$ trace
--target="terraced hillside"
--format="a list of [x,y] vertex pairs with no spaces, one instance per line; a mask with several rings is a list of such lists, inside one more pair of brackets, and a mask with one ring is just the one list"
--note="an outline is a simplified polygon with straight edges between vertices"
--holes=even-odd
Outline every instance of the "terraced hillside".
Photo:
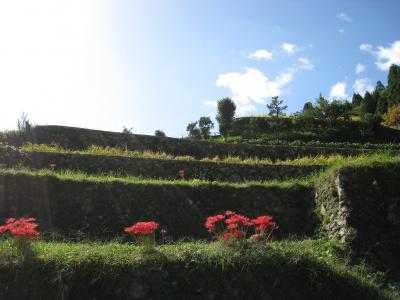
[[[28,136],[9,137],[7,141],[15,146],[1,146],[0,151],[0,224],[8,217],[32,216],[38,218],[42,239],[32,244],[33,258],[27,261],[9,240],[0,241],[0,299],[256,299],[398,299],[400,295],[396,282],[399,275],[400,199],[400,157],[395,151],[379,153],[375,150],[299,148],[192,142],[184,140],[115,134],[73,128],[39,127]],[[249,242],[237,245],[214,241],[204,227],[205,218],[229,210],[252,217],[268,214],[273,216],[279,227],[269,242]],[[167,233],[156,237],[160,245],[150,253],[133,244],[123,232],[123,228],[141,220],[156,220]],[[329,157],[321,154],[342,154]]]

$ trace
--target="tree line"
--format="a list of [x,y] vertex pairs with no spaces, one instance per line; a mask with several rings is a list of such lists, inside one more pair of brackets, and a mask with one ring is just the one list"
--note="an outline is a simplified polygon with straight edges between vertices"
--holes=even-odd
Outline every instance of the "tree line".
[[[315,120],[326,120],[330,127],[334,127],[340,119],[346,121],[357,119],[377,125],[384,121],[386,125],[393,126],[400,126],[400,66],[396,65],[392,65],[389,70],[388,77],[388,83],[386,87],[378,80],[373,91],[366,91],[363,96],[358,93],[354,93],[351,101],[334,99],[330,101],[321,95],[313,102],[307,101],[304,105],[302,110],[291,115],[301,120],[306,124],[313,125]],[[234,121],[236,106],[234,102],[229,98],[224,98],[217,101],[217,110],[216,119],[219,125],[219,132],[223,137],[227,137]],[[198,139],[208,139],[211,135],[211,131],[215,126],[210,117],[204,116],[197,121],[189,123],[186,128],[189,138]],[[266,106],[269,111],[269,116],[276,120],[285,115],[287,107],[279,97],[275,95]]]

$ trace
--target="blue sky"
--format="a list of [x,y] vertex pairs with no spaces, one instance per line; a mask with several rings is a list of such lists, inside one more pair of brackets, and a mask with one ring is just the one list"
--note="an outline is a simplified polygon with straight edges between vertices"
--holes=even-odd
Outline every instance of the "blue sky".
[[153,134],[155,129],[163,129],[168,136],[180,137],[185,134],[186,124],[203,116],[215,116],[215,101],[223,97],[232,97],[237,104],[239,115],[266,114],[265,104],[273,95],[279,95],[289,107],[288,114],[300,110],[306,101],[312,101],[321,93],[328,98],[351,99],[354,90],[362,92],[372,88],[378,79],[386,84],[388,66],[392,63],[400,63],[399,1],[301,1],[282,0],[278,1],[185,1],[73,0],[69,1],[41,0],[36,1],[23,0],[19,1],[0,1],[0,103],[0,128],[14,128],[19,114],[24,110],[32,121],[41,124],[57,124],[120,131],[123,126],[132,127],[135,133]]

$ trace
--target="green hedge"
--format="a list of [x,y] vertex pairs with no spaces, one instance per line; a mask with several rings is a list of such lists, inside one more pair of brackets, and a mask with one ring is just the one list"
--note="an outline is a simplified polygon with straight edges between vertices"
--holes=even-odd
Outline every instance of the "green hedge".
[[309,241],[298,242],[273,243],[268,246],[248,247],[241,249],[222,246],[218,243],[207,244],[195,243],[162,246],[152,253],[143,253],[136,247],[114,243],[106,245],[62,244],[36,242],[33,248],[37,256],[36,260],[25,262],[15,255],[13,248],[6,243],[0,244],[0,299],[14,300],[47,300],[62,299],[66,300],[139,299],[285,299],[353,299],[395,299],[400,294],[381,289],[381,283],[362,270],[353,270],[342,260],[343,250],[334,244]]

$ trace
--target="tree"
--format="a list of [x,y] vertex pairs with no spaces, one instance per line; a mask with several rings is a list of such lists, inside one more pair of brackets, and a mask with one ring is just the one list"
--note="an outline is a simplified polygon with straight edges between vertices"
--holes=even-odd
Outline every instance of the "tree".
[[198,122],[193,122],[188,124],[186,130],[188,133],[188,137],[191,138],[196,139],[200,139],[201,137],[200,129],[197,126]]
[[373,114],[375,114],[377,106],[377,104],[376,100],[371,93],[367,91],[365,94],[363,104],[362,102],[361,109],[361,114],[362,116],[368,113]]
[[166,136],[164,132],[165,131],[159,130],[158,129],[156,130],[155,131],[154,135],[158,137],[165,137]]
[[317,117],[321,119],[325,119],[327,116],[327,112],[329,105],[329,101],[322,96],[322,94],[321,93],[317,99],[316,98],[316,103],[315,112]]
[[352,99],[352,106],[353,108],[357,107],[361,105],[363,101],[363,97],[358,93],[354,93]]
[[133,134],[133,127],[129,128],[128,128],[124,126],[123,127],[122,133],[125,134]]
[[283,111],[284,112],[287,108],[287,105],[283,105],[283,100],[278,100],[278,96],[274,96],[276,97],[272,97],[271,102],[270,104],[267,104],[267,108],[269,109],[269,114],[270,116],[274,116],[278,119],[280,115],[284,115]]
[[217,102],[217,110],[216,120],[218,121],[219,125],[219,131],[222,136],[226,138],[232,125],[234,116],[235,115],[236,107],[235,103],[229,98],[223,98]]
[[200,133],[202,137],[202,138],[207,139],[210,137],[211,133],[211,129],[214,128],[214,124],[211,120],[210,117],[206,117],[204,116],[200,118],[198,122]]
[[337,121],[339,117],[345,117],[346,113],[351,109],[350,103],[346,101],[334,100],[332,100],[332,102],[328,104],[327,108],[326,109],[326,117],[329,121],[332,126]]
[[388,106],[391,107],[395,105],[400,104],[400,66],[394,64],[390,67],[388,77],[387,94],[387,98]]
[[312,102],[308,101],[310,102],[306,102],[303,107],[302,113],[308,113],[313,111],[314,109]]
[[383,115],[386,113],[387,113],[388,108],[388,104],[386,94],[386,90],[384,86],[381,81],[378,81],[376,85],[375,89],[373,93],[373,96],[377,104],[376,111],[375,113],[378,115]]
[[17,125],[18,131],[25,132],[29,132],[31,129],[31,124],[28,118],[28,116],[27,114],[23,112],[19,117],[17,123]]

